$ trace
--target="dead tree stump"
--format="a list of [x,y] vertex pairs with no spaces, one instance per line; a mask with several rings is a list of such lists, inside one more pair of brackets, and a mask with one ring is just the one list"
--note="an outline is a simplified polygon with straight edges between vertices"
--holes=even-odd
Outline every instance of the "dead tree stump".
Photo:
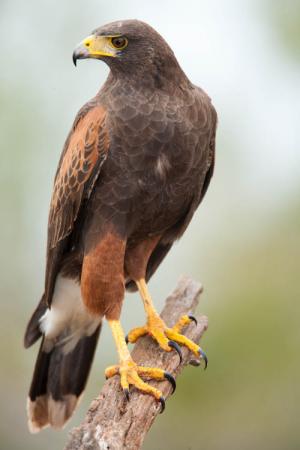
[[[151,396],[142,394],[132,388],[129,403],[125,399],[119,383],[119,377],[117,376],[106,381],[99,395],[92,403],[82,424],[71,431],[65,450],[137,450],[141,448],[144,439],[160,410],[160,405]],[[182,347],[183,360],[180,366],[177,352],[163,352],[150,337],[141,337],[134,347],[132,354],[133,358],[139,365],[163,368],[176,377],[186,365],[190,363],[193,358],[186,348]],[[167,298],[165,306],[161,314],[168,326],[173,326],[182,315],[194,312],[199,300],[199,296],[202,291],[202,286],[190,278],[182,277],[173,293]],[[198,325],[192,323],[185,328],[184,334],[197,343],[209,324],[206,316],[197,317]],[[158,387],[166,398],[171,394],[171,387],[168,381],[161,382],[149,381],[153,386]],[[166,401],[166,414],[168,406]]]

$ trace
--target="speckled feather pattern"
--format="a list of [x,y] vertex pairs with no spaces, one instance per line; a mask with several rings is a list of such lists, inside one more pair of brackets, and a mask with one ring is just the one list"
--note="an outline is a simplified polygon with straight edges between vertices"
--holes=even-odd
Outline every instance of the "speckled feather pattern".
[[210,145],[213,139],[214,127],[216,119],[210,100],[200,89],[193,87],[179,88],[171,95],[165,92],[140,89],[128,89],[124,84],[117,82],[110,87],[109,94],[105,91],[102,101],[106,103],[108,124],[110,131],[110,140],[111,144],[108,157],[90,201],[91,205],[87,216],[88,232],[94,235],[100,232],[105,221],[112,221],[120,233],[130,242],[143,239],[150,235],[163,233],[165,242],[178,236],[172,232],[178,223],[182,223],[184,217],[190,217],[199,203],[204,180],[212,162],[214,148]]

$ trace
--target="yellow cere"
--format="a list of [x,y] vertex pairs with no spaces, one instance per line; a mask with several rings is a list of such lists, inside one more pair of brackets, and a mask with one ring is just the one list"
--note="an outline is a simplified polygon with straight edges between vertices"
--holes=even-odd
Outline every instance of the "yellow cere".
[[115,48],[112,43],[112,38],[119,36],[99,36],[91,35],[86,38],[82,41],[82,45],[87,48],[91,56],[103,56],[116,57],[119,49]]

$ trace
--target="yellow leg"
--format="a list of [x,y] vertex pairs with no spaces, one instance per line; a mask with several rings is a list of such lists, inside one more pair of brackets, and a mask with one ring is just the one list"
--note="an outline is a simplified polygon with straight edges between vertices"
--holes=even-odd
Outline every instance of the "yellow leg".
[[196,322],[196,320],[193,316],[187,315],[181,317],[174,327],[168,328],[155,309],[149,292],[145,280],[141,279],[136,282],[138,289],[143,300],[144,306],[147,316],[147,323],[145,326],[136,328],[130,331],[126,338],[127,342],[133,343],[137,341],[138,338],[146,334],[151,335],[165,351],[170,351],[174,349],[178,352],[181,360],[181,351],[178,344],[186,346],[191,351],[198,357],[204,359],[206,368],[207,364],[207,357],[201,348],[196,344],[185,336],[180,333],[182,329],[192,321]]
[[175,381],[172,375],[162,369],[138,366],[132,359],[125,341],[123,330],[119,320],[110,320],[109,323],[116,344],[120,362],[119,365],[110,366],[105,371],[106,379],[116,375],[120,375],[120,383],[125,395],[128,400],[129,398],[129,386],[132,385],[144,393],[154,396],[161,404],[163,410],[165,406],[165,400],[160,391],[147,383],[144,382],[141,377],[144,377],[159,380],[167,380],[171,383],[174,392],[176,386]]

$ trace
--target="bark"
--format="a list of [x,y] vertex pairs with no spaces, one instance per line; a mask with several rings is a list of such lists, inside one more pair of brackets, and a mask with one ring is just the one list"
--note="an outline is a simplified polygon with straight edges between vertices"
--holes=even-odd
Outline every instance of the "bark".
[[[133,389],[131,390],[130,401],[127,403],[119,383],[119,376],[115,376],[105,383],[99,395],[92,403],[82,424],[71,431],[65,450],[136,450],[140,449],[147,433],[160,411],[160,405],[150,395],[144,395]],[[169,352],[162,351],[150,337],[143,337],[137,342],[132,353],[133,358],[139,365],[164,368],[176,378],[183,368],[188,364],[194,362],[195,358],[186,348],[182,347],[183,360],[179,366],[179,357],[175,351]],[[182,277],[173,293],[167,298],[165,306],[161,314],[168,326],[173,326],[182,315],[194,312],[198,302],[199,296],[202,291],[202,286],[197,282],[187,277]],[[184,334],[197,343],[209,324],[206,316],[197,317],[198,325],[193,322],[184,329]],[[159,382],[149,381],[153,386],[158,387],[166,398],[171,394],[171,387],[168,381]],[[168,402],[164,414],[167,414]]]

